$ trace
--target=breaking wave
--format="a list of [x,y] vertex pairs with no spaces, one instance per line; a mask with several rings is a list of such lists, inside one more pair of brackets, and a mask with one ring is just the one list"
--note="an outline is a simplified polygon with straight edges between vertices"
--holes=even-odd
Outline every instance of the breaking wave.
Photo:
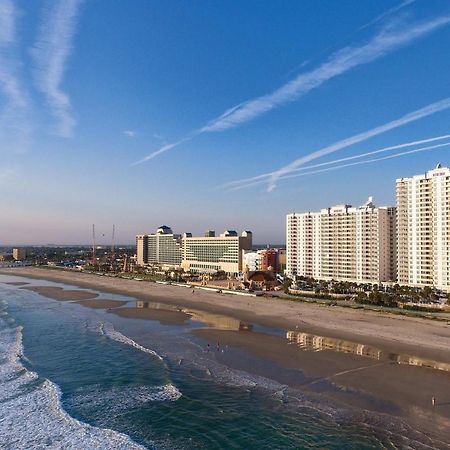
[[101,334],[106,336],[113,340],[133,347],[145,353],[150,354],[156,357],[161,360],[163,360],[162,356],[161,356],[155,351],[142,346],[130,338],[124,335],[118,331],[114,329],[113,325],[109,323],[98,323],[97,331]]
[[[26,369],[20,362],[23,355],[22,334],[22,327],[11,328],[7,326],[5,320],[0,319],[0,440],[3,448],[16,448],[81,449],[141,449],[145,448],[132,441],[128,436],[109,429],[94,427],[79,421],[68,415],[61,406],[61,393],[58,386],[46,379],[42,379],[35,373]],[[163,395],[164,389],[158,394]]]

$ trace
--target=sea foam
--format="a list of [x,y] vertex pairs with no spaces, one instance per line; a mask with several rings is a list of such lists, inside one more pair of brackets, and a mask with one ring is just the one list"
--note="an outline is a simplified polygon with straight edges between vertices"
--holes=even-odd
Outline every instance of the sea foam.
[[113,325],[109,323],[99,323],[97,329],[98,332],[110,338],[111,339],[133,347],[145,353],[150,354],[156,357],[161,360],[163,360],[162,356],[161,356],[155,351],[147,348],[139,344],[130,338],[124,335],[118,331],[114,329]]
[[6,326],[6,321],[0,319],[0,438],[2,448],[11,449],[19,448],[78,449],[145,449],[125,435],[112,430],[95,427],[78,421],[65,412],[61,404],[61,393],[57,385],[45,379],[40,379],[37,374],[26,369],[21,363],[23,352],[21,327],[13,328]]

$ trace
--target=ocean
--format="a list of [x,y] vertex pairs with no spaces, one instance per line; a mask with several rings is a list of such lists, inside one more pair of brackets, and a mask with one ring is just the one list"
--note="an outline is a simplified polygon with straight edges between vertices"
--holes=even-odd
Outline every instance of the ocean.
[[[201,339],[193,337],[190,330],[204,326],[200,321],[163,325],[157,321],[124,319],[104,310],[90,309],[73,302],[53,300],[5,282],[24,281],[33,285],[66,286],[55,283],[0,275],[0,449],[7,449],[337,449],[434,448],[428,440],[399,420],[362,411],[344,409],[269,379],[229,367],[219,361]],[[122,296],[100,293],[100,298],[122,300],[134,304],[136,300]]]

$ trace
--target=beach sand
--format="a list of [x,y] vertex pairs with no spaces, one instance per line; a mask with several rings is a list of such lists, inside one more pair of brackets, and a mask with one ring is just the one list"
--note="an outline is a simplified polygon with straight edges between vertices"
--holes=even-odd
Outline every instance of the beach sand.
[[220,294],[213,292],[196,289],[194,295],[188,288],[117,278],[105,277],[71,271],[60,271],[29,267],[25,268],[1,269],[0,273],[11,275],[20,275],[33,278],[50,280],[79,286],[83,288],[100,290],[106,292],[125,295],[150,302],[159,302],[201,310],[209,313],[225,315],[249,323],[258,323],[265,326],[290,330],[300,329],[304,332],[345,339],[379,347],[397,353],[405,353],[450,363],[450,326],[443,322],[357,309],[333,307],[292,301],[276,298],[254,297]]
[[64,288],[49,286],[28,286],[20,288],[32,291],[51,299],[63,301],[80,300],[94,299],[99,295],[93,292],[74,290],[62,289]]
[[[402,415],[414,415],[418,410],[426,412],[438,425],[439,419],[446,427],[450,426],[450,373],[433,369],[399,364],[387,359],[376,359],[328,350],[315,351],[292,344],[283,337],[254,332],[206,329],[192,330],[194,335],[208,341],[215,352],[217,359],[236,369],[257,373],[293,387],[300,388],[305,391],[322,392],[352,406],[356,404],[361,408]],[[251,359],[227,357],[229,347],[241,349],[246,353],[267,360],[268,364],[255,366]],[[432,395],[441,400],[433,410],[431,403]],[[365,396],[351,395],[351,390],[366,394]]]
[[94,300],[96,299],[92,299],[90,300],[83,300],[75,302],[76,303],[89,308],[98,309],[104,309],[117,308],[122,306],[128,303],[129,302],[123,301],[114,300],[106,299],[102,299]]
[[184,312],[172,310],[170,310],[151,308],[141,308],[129,307],[127,308],[122,308],[111,311],[114,314],[126,318],[149,320],[157,321],[164,325],[180,325],[185,323],[192,316]]
[[[290,386],[317,393],[360,408],[407,417],[410,423],[429,434],[446,436],[450,427],[450,372],[420,366],[429,364],[446,369],[450,363],[450,326],[443,322],[377,312],[308,304],[276,298],[249,297],[220,294],[196,289],[194,294],[188,288],[72,272],[54,271],[36,268],[2,269],[0,273],[56,281],[87,288],[130,296],[144,302],[167,304],[169,308],[120,308],[110,312],[125,318],[157,320],[167,324],[182,324],[190,317],[205,324],[205,328],[192,331],[193,335],[206,347],[208,342],[217,359],[230,367],[272,378]],[[315,345],[323,341],[325,347],[331,341],[335,349],[318,351],[312,348],[301,348],[296,341],[304,334],[310,334]],[[249,323],[289,331],[292,339],[264,332],[244,331]],[[355,352],[366,352],[371,356],[359,356]],[[433,395],[437,399],[434,407],[431,402]],[[220,351],[214,350],[219,341]],[[349,352],[349,342],[354,343]]]

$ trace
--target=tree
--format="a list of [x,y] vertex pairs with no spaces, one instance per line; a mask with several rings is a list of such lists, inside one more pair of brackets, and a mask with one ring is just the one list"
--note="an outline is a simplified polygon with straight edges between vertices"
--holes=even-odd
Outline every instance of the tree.
[[288,293],[291,286],[293,282],[294,281],[290,278],[286,277],[285,278],[283,282],[283,288],[285,293]]

